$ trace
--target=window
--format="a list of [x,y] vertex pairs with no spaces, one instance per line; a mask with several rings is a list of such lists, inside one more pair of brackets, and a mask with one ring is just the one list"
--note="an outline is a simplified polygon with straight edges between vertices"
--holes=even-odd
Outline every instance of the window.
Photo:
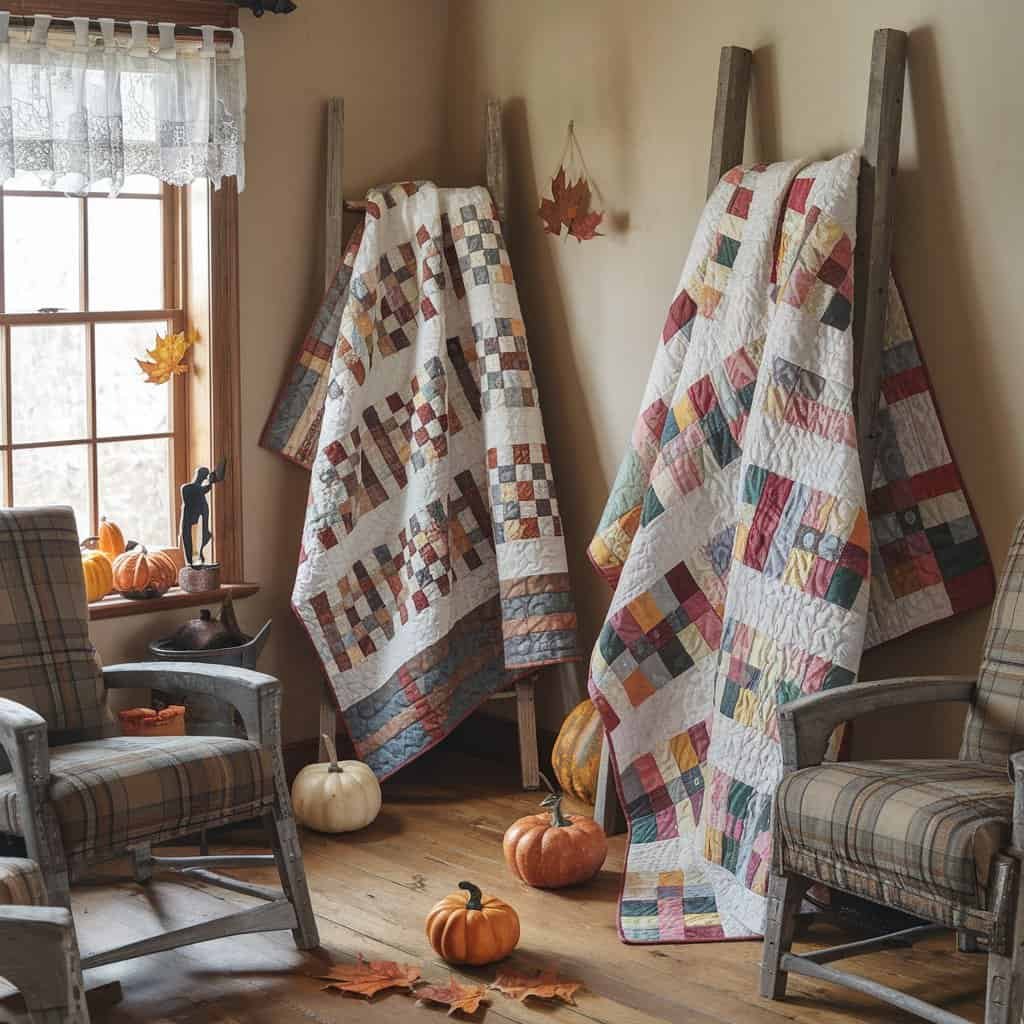
[[177,490],[188,471],[188,384],[183,376],[161,385],[147,383],[135,360],[153,347],[156,334],[185,329],[181,217],[184,195],[148,177],[134,177],[115,200],[99,192],[80,198],[40,189],[36,181],[7,181],[0,207],[0,344],[3,368],[0,401],[0,455],[4,505],[69,504],[74,508],[81,538],[96,533],[100,515],[118,522],[127,537],[153,547],[174,544]]

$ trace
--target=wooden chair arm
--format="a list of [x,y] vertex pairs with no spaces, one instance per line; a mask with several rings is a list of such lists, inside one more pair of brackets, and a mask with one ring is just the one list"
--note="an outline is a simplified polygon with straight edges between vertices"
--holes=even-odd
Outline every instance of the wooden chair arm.
[[925,677],[905,677],[859,683],[802,697],[780,706],[778,710],[778,724],[785,773],[822,763],[829,738],[837,725],[876,710],[897,706],[954,701],[971,701],[977,681],[973,677],[929,676]]
[[242,718],[248,738],[266,747],[278,747],[280,740],[281,683],[275,678],[266,674],[236,666],[208,665],[189,662],[141,662],[106,667],[103,671],[105,685],[111,689],[134,688],[154,688],[172,693],[191,693],[207,695],[227,702],[237,710]]

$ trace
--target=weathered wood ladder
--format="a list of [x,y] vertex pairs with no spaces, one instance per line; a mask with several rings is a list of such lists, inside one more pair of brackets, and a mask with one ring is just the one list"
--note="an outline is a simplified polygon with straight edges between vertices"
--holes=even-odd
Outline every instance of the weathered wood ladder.
[[[343,225],[343,211],[365,211],[365,202],[343,202],[344,100],[338,96],[327,101],[327,142],[325,154],[325,287],[329,287],[343,254],[346,240]],[[512,688],[499,691],[488,697],[490,701],[515,699],[516,704],[522,785],[526,789],[538,789],[540,785],[535,700],[536,673],[515,682]],[[506,153],[503,141],[500,101],[492,100],[487,103],[484,136],[487,185],[498,211],[499,220],[504,221],[507,199]],[[324,693],[320,702],[318,735],[336,735],[337,713],[329,694]],[[326,748],[320,739],[318,759],[325,760]]]
[[[878,437],[872,433],[878,404],[894,221],[894,185],[900,141],[907,38],[904,32],[888,28],[875,31],[872,51],[865,134],[859,178],[853,330],[856,391],[854,401],[862,474],[869,491]],[[723,174],[742,162],[753,57],[751,50],[728,45],[721,51],[707,190],[709,195]],[[624,820],[616,793],[607,738],[601,752],[594,816],[610,834],[623,830]]]

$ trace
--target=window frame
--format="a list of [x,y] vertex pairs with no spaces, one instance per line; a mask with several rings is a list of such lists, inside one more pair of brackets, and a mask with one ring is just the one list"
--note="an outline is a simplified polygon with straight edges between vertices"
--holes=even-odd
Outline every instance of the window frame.
[[[178,292],[165,291],[165,306],[170,307],[169,298],[174,293],[183,323],[198,329],[203,342],[191,351],[192,372],[180,378],[174,393],[172,425],[184,417],[186,442],[175,447],[172,477],[184,481],[198,465],[212,466],[225,457],[228,468],[226,479],[210,492],[214,558],[219,562],[224,584],[240,584],[244,580],[240,389],[240,324],[238,238],[239,234],[237,182],[227,177],[216,191],[205,181],[176,191],[173,219],[165,203],[165,241],[173,236],[178,259],[173,271]],[[50,0],[45,9],[54,17],[111,17],[121,21],[138,19],[230,28],[238,26],[238,8],[224,0]],[[90,609],[94,619],[140,612],[143,602],[136,602],[130,609],[100,608],[101,601]],[[108,314],[103,322],[116,320]]]

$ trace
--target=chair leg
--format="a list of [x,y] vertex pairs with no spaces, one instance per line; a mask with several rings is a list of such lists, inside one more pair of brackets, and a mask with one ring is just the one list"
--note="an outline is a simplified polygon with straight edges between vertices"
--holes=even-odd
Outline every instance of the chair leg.
[[789,972],[781,971],[781,958],[791,950],[797,912],[809,884],[807,880],[795,875],[780,875],[773,872],[770,877],[767,905],[766,930],[762,957],[761,994],[765,998],[782,999],[785,995]]
[[535,701],[535,684],[536,676],[532,675],[515,683],[518,730],[518,737],[521,767],[522,785],[525,790],[537,790],[540,786],[539,761]]
[[40,868],[49,905],[70,910],[70,880],[58,822],[51,807],[47,806],[41,809],[38,819],[27,821],[24,834],[28,857],[36,862]]
[[318,930],[311,904],[302,855],[288,789],[280,749],[274,755],[275,801],[271,810],[264,815],[264,822],[271,837],[272,847],[282,887],[295,912],[297,923],[293,936],[297,947],[303,950],[316,949],[320,944]]

